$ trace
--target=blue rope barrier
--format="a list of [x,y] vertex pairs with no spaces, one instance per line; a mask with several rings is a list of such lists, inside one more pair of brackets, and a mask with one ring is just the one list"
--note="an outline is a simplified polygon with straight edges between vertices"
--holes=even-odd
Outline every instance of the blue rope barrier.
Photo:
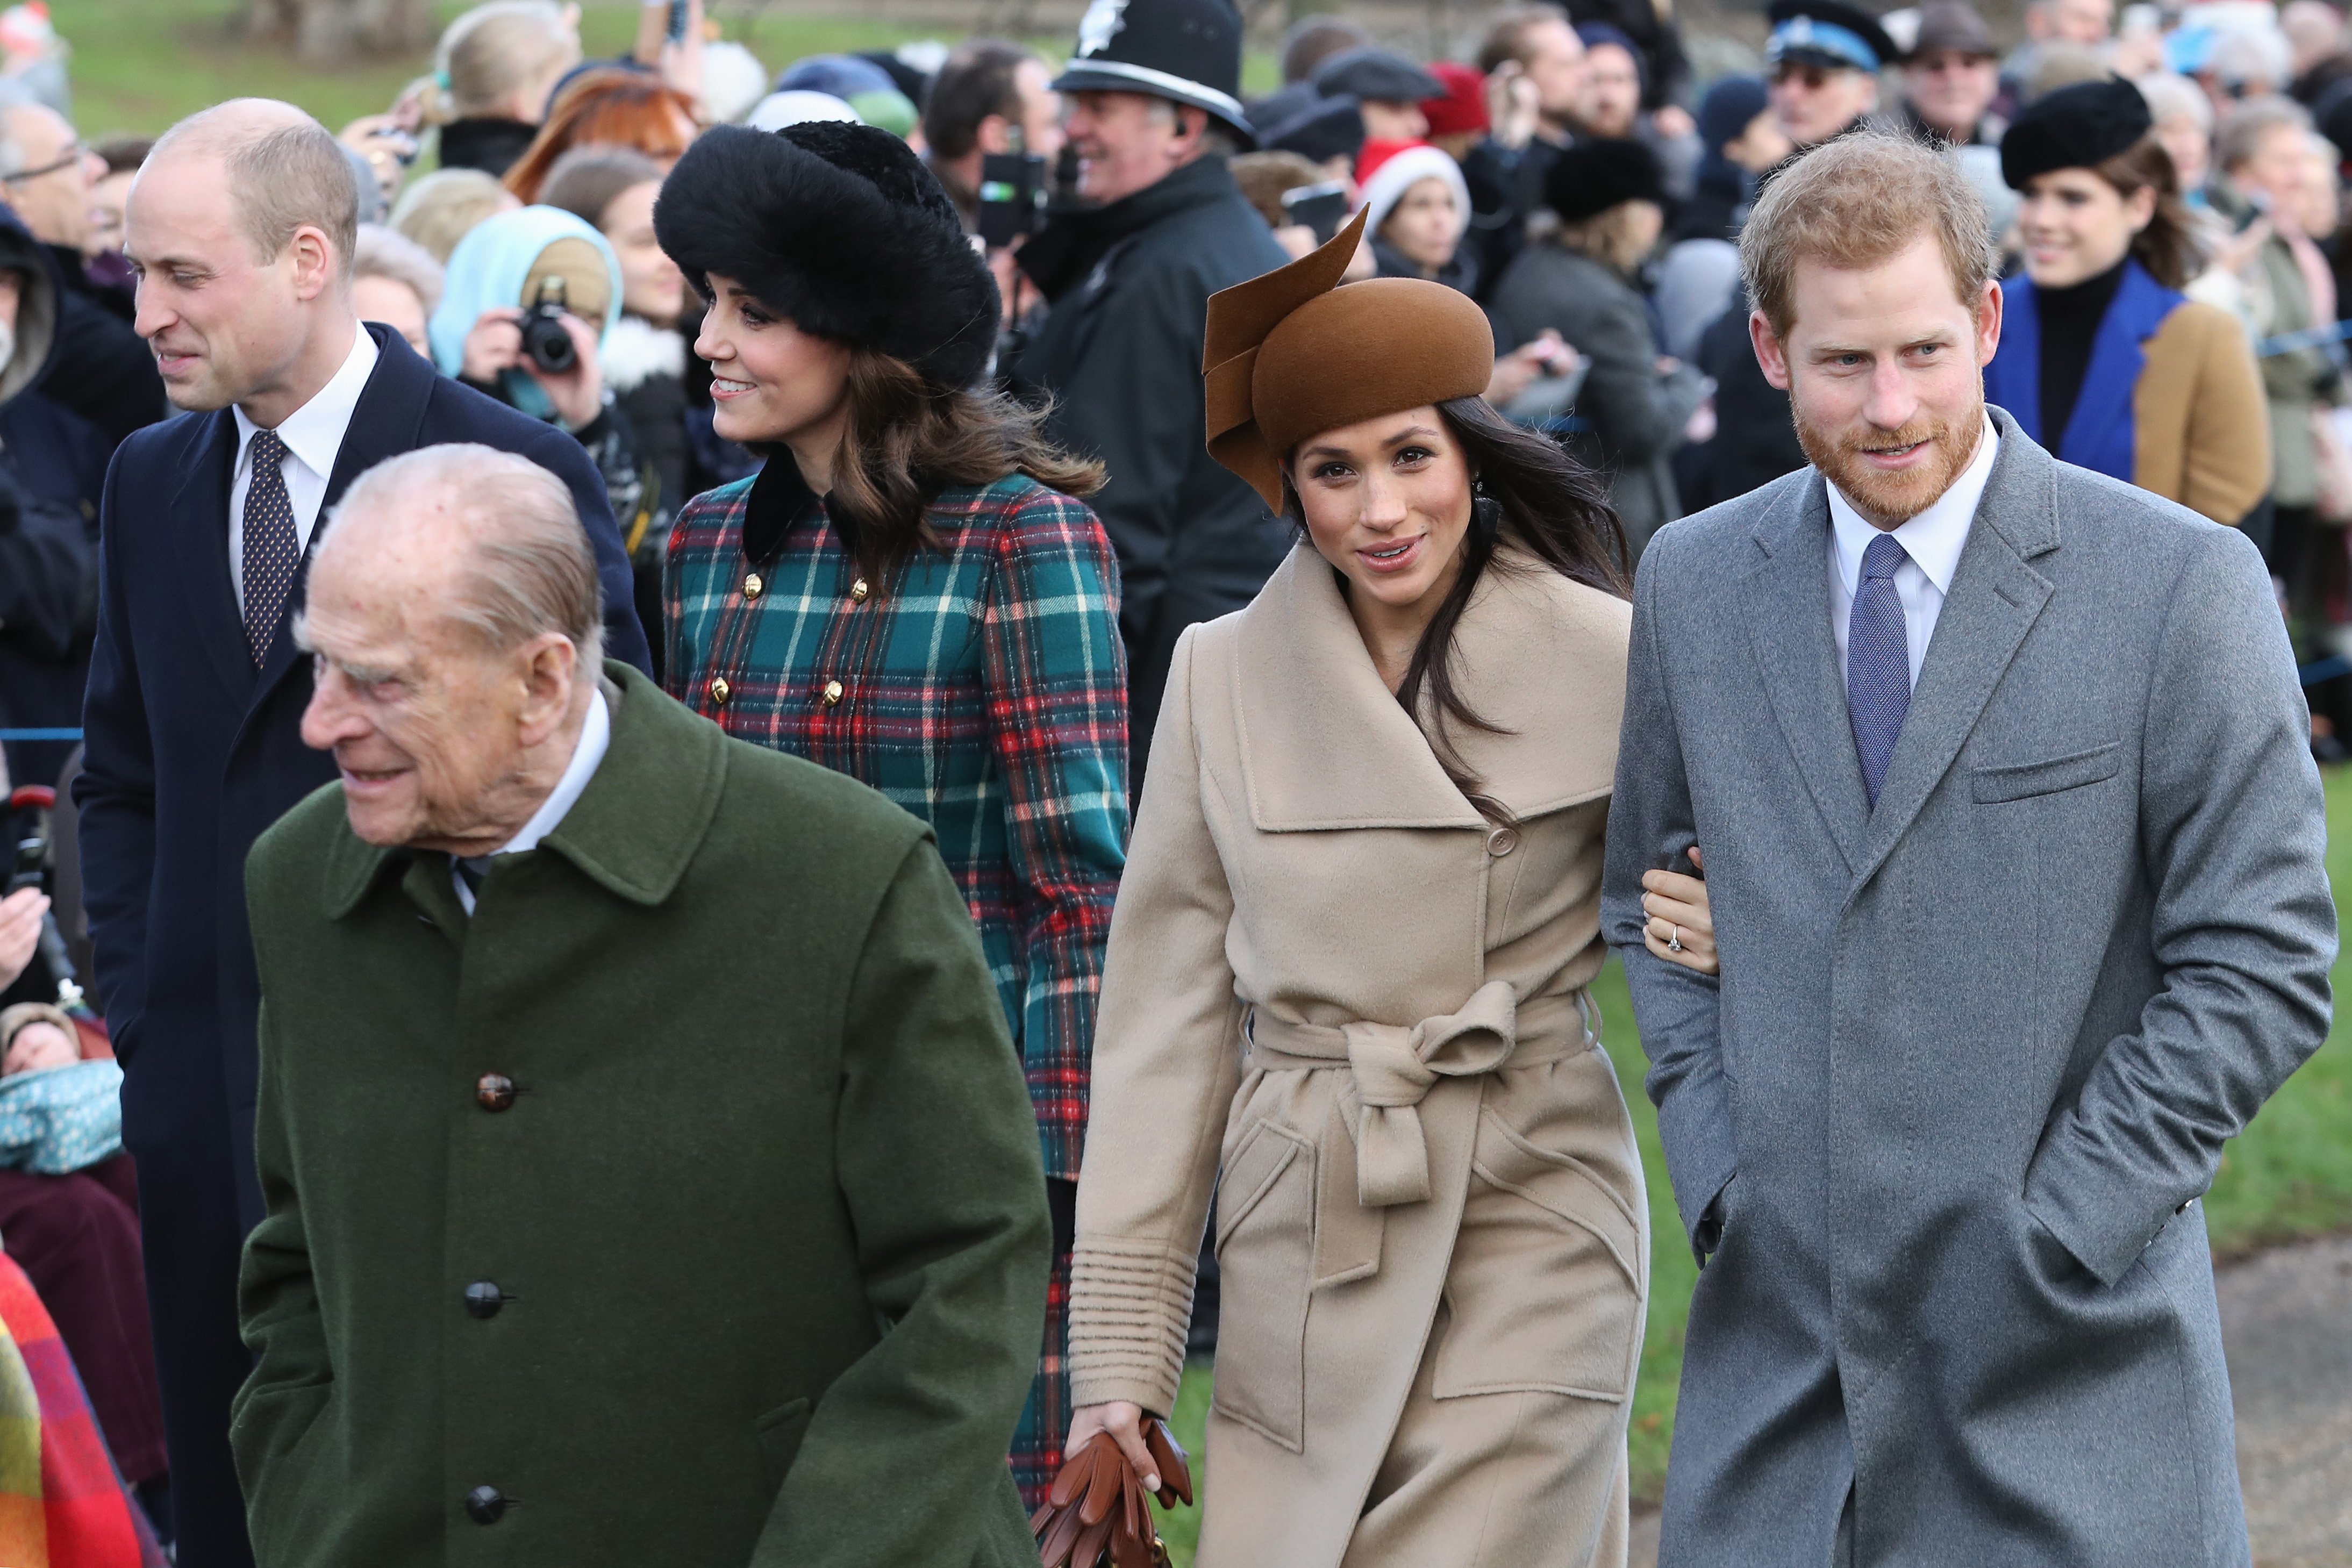
[[2336,655],[2299,667],[2300,683],[2305,687],[2352,674],[2352,657]]
[[0,742],[78,742],[83,739],[84,732],[79,728],[47,727],[0,729]]

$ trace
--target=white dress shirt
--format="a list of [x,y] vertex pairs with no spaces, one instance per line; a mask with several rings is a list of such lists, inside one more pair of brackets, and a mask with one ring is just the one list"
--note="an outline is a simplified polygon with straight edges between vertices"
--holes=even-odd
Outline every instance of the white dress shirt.
[[[600,691],[588,708],[575,748],[554,789],[518,834],[490,855],[525,852],[533,850],[557,828],[589,784],[610,745],[611,725],[606,700]],[[475,908],[475,896],[453,858],[450,871],[458,900],[470,916]],[[468,857],[464,863],[482,876],[488,873],[491,856]]]
[[[298,553],[307,552],[341,446],[359,401],[380,355],[374,341],[362,324],[352,351],[329,382],[275,429],[289,451],[281,467],[295,520]],[[246,504],[252,479],[252,441],[260,429],[239,406],[233,408],[239,440],[229,500],[229,561],[240,616],[243,612],[243,535]]]
[[[1893,580],[1906,613],[1910,682],[1916,687],[1931,639],[1997,454],[1998,435],[1989,419],[1975,455],[1967,469],[1934,504],[1891,532],[1909,558],[1896,570]],[[1884,531],[1861,517],[1833,483],[1826,486],[1831,520],[1832,613],[1838,669],[1843,682],[1851,612],[1867,546]]]

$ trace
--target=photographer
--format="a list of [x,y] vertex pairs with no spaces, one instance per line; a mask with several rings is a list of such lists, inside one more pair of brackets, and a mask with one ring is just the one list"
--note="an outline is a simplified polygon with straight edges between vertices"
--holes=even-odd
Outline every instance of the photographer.
[[530,206],[494,215],[472,229],[450,255],[443,297],[428,325],[435,362],[439,371],[531,416],[557,424],[581,443],[599,469],[625,544],[643,535],[645,485],[633,433],[615,404],[601,371],[599,354],[621,313],[624,287],[618,259],[601,232],[572,214],[549,206]]
[[925,161],[955,206],[967,232],[978,233],[984,159],[989,155],[1028,154],[1051,164],[1064,145],[1061,97],[1051,87],[1051,72],[1039,56],[1023,46],[991,38],[971,38],[956,47],[939,69],[922,113]]

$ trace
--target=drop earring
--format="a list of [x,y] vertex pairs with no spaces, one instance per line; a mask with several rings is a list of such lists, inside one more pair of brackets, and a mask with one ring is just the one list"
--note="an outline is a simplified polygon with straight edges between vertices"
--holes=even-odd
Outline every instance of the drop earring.
[[1486,538],[1492,538],[1497,531],[1503,517],[1503,508],[1500,502],[1487,496],[1481,480],[1474,483],[1473,524]]

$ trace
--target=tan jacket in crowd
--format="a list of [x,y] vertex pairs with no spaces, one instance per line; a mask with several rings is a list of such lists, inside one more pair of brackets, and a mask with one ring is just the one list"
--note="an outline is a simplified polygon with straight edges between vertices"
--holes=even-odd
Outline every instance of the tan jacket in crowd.
[[1518,825],[1492,827],[1456,789],[1376,671],[1327,564],[1301,544],[1247,610],[1191,630],[1178,647],[1111,933],[1094,1058],[1092,1115],[1079,1195],[1070,1358],[1077,1405],[1124,1399],[1165,1413],[1175,1398],[1203,1219],[1217,1191],[1222,1321],[1203,1490],[1201,1568],[1621,1564],[1624,1558],[1624,1430],[1643,1324],[1649,1237],[1639,1160],[1614,1072],[1586,1030],[1584,987],[1602,965],[1597,906],[1624,680],[1630,607],[1507,549],[1478,586],[1456,632],[1458,690],[1502,735],[1453,727],[1457,749]]
[[[2214,307],[2191,300],[2174,308],[2143,347],[2145,363],[2134,389],[2134,484],[2226,525],[2237,525],[2271,487],[2273,447],[2269,407],[2252,348],[2238,319]],[[2308,422],[2307,402],[2295,416]]]

